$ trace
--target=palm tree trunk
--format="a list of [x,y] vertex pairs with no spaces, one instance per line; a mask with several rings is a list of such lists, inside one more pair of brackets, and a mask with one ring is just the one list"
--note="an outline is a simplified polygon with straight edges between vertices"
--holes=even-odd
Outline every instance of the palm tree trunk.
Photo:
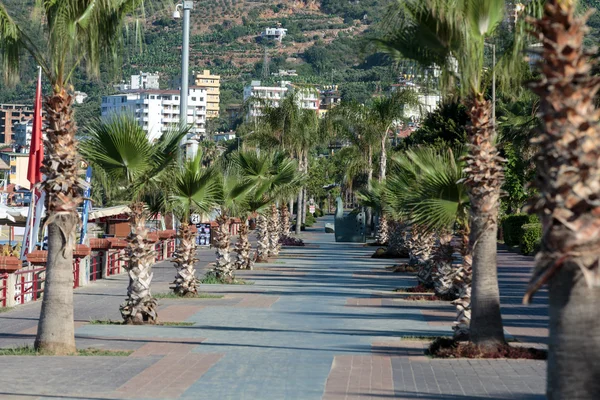
[[439,235],[434,252],[433,259],[433,273],[432,273],[435,292],[438,296],[442,296],[446,298],[454,297],[455,295],[452,290],[454,287],[453,282],[453,270],[452,265],[454,249],[451,243],[452,241],[452,233],[443,230]]
[[432,254],[435,246],[436,238],[434,233],[425,231],[423,228],[416,225],[413,225],[411,229],[411,236],[409,250],[410,263],[420,266],[417,275],[418,282],[427,287],[433,287],[433,279],[432,275],[433,271],[433,265]]
[[281,220],[280,226],[281,226],[280,236],[283,237],[287,237],[289,236],[290,228],[290,215],[289,210],[286,204],[282,204],[280,212]]
[[237,254],[237,257],[235,263],[235,269],[252,269],[250,257],[250,243],[248,239],[248,235],[249,229],[246,223],[246,221],[242,221],[239,231],[238,241],[236,244],[235,250]]
[[389,237],[387,251],[386,249],[386,254],[395,257],[408,257],[408,250],[406,238],[407,234],[406,229],[406,225],[397,221],[392,221],[391,228],[391,233]]
[[389,240],[389,227],[387,218],[383,212],[381,212],[380,215],[378,228],[377,230],[376,243],[383,245],[387,244]]
[[223,212],[216,220],[218,226],[216,238],[216,262],[213,271],[216,277],[223,282],[229,282],[234,279],[232,263],[230,257],[230,235],[229,230],[230,220]]
[[497,247],[497,225],[500,189],[503,179],[502,160],[494,144],[495,136],[491,116],[492,104],[481,95],[474,99],[469,111],[471,122],[469,129],[470,152],[467,156],[466,178],[465,183],[468,189],[471,207],[470,212],[471,231],[470,242],[473,246],[472,315],[470,330],[470,337],[474,344],[491,348],[505,342],[500,306],[496,259]]
[[381,183],[385,180],[386,176],[387,160],[386,146],[387,142],[387,129],[385,133],[381,138],[381,145],[380,166],[379,173],[378,182]]
[[120,311],[125,323],[130,324],[157,323],[157,309],[157,300],[151,296],[151,282],[153,277],[152,266],[154,263],[154,245],[147,240],[146,216],[144,210],[144,203],[138,202],[130,205],[131,212],[130,216],[131,232],[127,238],[128,245],[123,258],[126,262],[126,269],[130,278],[127,293],[127,299],[120,306]]
[[42,171],[45,175],[43,186],[47,196],[46,201],[48,232],[48,252],[45,287],[35,344],[36,349],[45,353],[60,355],[71,354],[75,352],[73,305],[73,275],[72,270],[75,239],[75,230],[79,219],[76,208],[82,200],[81,193],[82,192],[77,174],[79,166],[79,157],[77,152],[76,129],[72,111],[73,97],[64,89],[56,90],[52,96],[45,98],[44,107],[48,124],[46,129],[47,141],[45,148],[45,157]]
[[462,244],[461,248],[462,264],[455,273],[453,279],[453,283],[456,287],[457,297],[458,298],[451,303],[457,307],[457,316],[453,327],[455,340],[468,340],[470,335],[471,311],[471,294],[472,272],[472,247],[469,240],[470,233],[468,224],[462,233]]
[[302,217],[302,223],[305,224],[306,222],[307,209],[308,199],[308,194],[307,189],[305,186],[303,189],[303,198]]
[[186,223],[181,223],[179,230],[179,244],[174,256],[173,261],[177,270],[173,287],[173,291],[180,296],[193,296],[198,294],[198,281],[195,275],[194,265],[197,260],[195,256],[196,254],[196,239],[193,226]]
[[[367,166],[367,188],[370,189],[372,188],[373,172],[373,150],[372,145],[368,145]],[[367,232],[370,234],[372,230],[371,229],[373,217],[371,208],[367,206],[366,213],[366,224]]]
[[600,398],[600,386],[598,360],[600,356],[600,319],[597,314],[600,301],[599,259],[600,255],[600,237],[598,213],[600,158],[600,128],[598,124],[598,110],[594,103],[600,82],[590,71],[598,64],[595,54],[584,48],[584,36],[589,29],[586,25],[586,17],[575,16],[577,1],[547,0],[543,16],[534,25],[540,39],[544,43],[542,56],[545,63],[540,65],[541,79],[532,85],[532,90],[540,96],[540,110],[544,129],[535,140],[538,146],[536,185],[540,193],[532,210],[540,215],[543,233],[541,249],[536,258],[536,266],[524,300],[528,302],[531,295],[548,281],[549,287],[549,352],[547,372],[547,395],[549,400],[568,399],[592,400]]
[[271,213],[268,225],[269,237],[269,256],[278,256],[280,251],[280,245],[279,241],[280,237],[280,218],[278,210],[276,205],[273,202],[271,205]]
[[268,262],[269,237],[268,232],[267,221],[264,215],[259,214],[257,218],[257,255],[256,262]]
[[301,232],[301,221],[302,217],[301,216],[301,212],[303,196],[303,191],[301,188],[298,195],[297,203],[296,222],[295,232],[298,236]]

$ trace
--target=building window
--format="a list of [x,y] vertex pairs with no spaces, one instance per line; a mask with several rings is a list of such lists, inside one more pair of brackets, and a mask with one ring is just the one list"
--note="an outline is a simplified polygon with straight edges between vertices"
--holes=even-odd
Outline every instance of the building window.
[[192,101],[196,101],[196,97],[192,97],[191,99]]
[[179,96],[175,96],[175,100],[179,100]]
[[150,99],[156,99],[156,96],[152,95],[151,94]]
[[16,174],[16,166],[11,166],[10,173],[12,174]]

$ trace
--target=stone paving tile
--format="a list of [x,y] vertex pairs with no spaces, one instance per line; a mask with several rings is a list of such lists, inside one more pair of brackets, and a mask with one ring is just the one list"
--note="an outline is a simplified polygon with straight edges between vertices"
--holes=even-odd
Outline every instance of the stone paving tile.
[[356,356],[349,355],[345,356],[336,356],[333,362],[331,371],[327,380],[323,400],[366,399],[375,399],[383,397],[389,397],[394,395],[391,361],[390,357],[377,355],[369,356]]
[[185,321],[190,317],[205,307],[202,305],[191,305],[169,305],[163,309],[159,310],[159,322],[181,322]]

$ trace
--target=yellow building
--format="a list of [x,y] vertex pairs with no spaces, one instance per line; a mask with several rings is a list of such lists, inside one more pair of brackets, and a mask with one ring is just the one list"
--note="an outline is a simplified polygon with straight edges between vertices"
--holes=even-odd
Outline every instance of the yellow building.
[[219,118],[220,102],[220,76],[216,75],[211,75],[209,70],[204,70],[203,72],[196,75],[195,85],[207,89],[207,105],[206,118]]
[[10,166],[9,179],[9,183],[18,185],[21,187],[28,189],[30,188],[30,183],[27,179],[28,164],[28,160],[29,154],[25,153],[7,152],[0,152],[0,157],[4,162]]

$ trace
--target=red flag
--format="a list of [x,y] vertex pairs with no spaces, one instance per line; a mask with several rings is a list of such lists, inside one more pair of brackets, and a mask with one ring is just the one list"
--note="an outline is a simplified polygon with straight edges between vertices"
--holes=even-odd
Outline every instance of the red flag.
[[36,91],[34,108],[33,127],[30,146],[29,154],[27,178],[30,182],[32,186],[41,181],[42,177],[41,169],[43,158],[42,127],[42,114],[41,71],[40,69],[39,73]]

